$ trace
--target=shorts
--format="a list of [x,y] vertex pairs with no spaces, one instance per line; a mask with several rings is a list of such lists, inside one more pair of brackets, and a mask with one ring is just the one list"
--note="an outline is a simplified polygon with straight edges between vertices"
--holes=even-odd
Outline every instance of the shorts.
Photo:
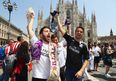
[[100,59],[99,55],[98,57],[94,57],[94,63],[99,63]]
[[112,67],[112,58],[108,56],[106,56],[103,61],[104,61],[104,65],[106,65]]

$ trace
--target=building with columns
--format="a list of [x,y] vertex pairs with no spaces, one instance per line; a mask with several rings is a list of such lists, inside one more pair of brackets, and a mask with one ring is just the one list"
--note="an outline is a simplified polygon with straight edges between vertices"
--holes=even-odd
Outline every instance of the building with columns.
[[[83,12],[80,12],[79,8],[78,10],[78,3],[77,1],[79,0],[72,0],[72,2],[70,1],[64,2],[64,0],[58,0],[58,2],[56,6],[56,10],[60,12],[59,14],[61,22],[66,29],[68,30],[70,35],[74,36],[74,33],[77,26],[82,26],[84,29],[84,36],[83,41],[87,43],[90,42],[97,42],[97,25],[95,13],[92,13],[91,16],[91,20],[87,19],[86,16],[86,10],[84,5],[83,8]],[[38,17],[38,26],[36,32],[36,33],[40,32],[38,30],[45,25],[52,27],[51,26],[51,21],[52,19],[51,15],[45,20],[43,20],[43,11],[40,11]],[[52,0],[51,1],[50,8],[50,12],[53,12],[52,5]],[[71,24],[65,25],[65,24],[66,20],[67,21]]]
[[17,36],[23,36],[24,40],[29,41],[29,40],[28,36],[24,33],[22,32],[24,31],[22,31],[16,27],[16,26],[11,23],[8,23],[10,22],[1,16],[0,17],[0,45],[2,45],[6,44],[7,40],[10,39],[14,39],[16,41],[17,40]]

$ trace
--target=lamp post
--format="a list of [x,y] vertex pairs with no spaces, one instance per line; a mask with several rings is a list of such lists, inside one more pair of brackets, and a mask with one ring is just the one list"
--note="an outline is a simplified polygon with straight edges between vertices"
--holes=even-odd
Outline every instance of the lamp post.
[[12,9],[16,10],[17,9],[17,5],[14,1],[14,3],[10,3],[12,2],[9,0],[8,1],[4,0],[3,3],[4,8],[8,10],[9,12],[9,18],[8,22],[9,20],[8,32],[7,31],[8,37],[8,41],[10,36],[9,37],[10,34],[10,30],[9,32],[10,28],[10,24],[11,18],[11,12],[14,10]]

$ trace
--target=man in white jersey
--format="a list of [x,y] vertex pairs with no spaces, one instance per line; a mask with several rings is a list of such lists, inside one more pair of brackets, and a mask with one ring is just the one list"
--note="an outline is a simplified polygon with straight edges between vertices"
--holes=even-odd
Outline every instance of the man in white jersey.
[[[49,79],[50,73],[50,66],[49,51],[49,43],[51,39],[50,34],[51,36],[51,32],[49,27],[45,26],[42,28],[41,29],[39,34],[41,39],[43,43],[41,49],[41,55],[39,60],[34,62],[33,64],[32,73],[32,81],[47,81],[48,77]],[[29,13],[27,17],[30,17],[26,19],[30,19],[29,20],[28,24],[27,29],[29,36],[30,41],[32,46],[38,41],[38,39],[35,35],[34,31],[32,30],[34,19],[34,13]]]

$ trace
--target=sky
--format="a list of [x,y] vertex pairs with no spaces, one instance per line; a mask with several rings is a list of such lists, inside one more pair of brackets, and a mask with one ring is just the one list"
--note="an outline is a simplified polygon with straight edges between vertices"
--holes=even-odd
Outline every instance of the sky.
[[[77,0],[78,8],[80,12],[83,12],[83,5],[85,5],[86,13],[86,15],[87,19],[91,19],[91,14],[94,13],[95,13],[96,17],[97,25],[97,32],[98,36],[108,36],[110,35],[110,31],[111,29],[113,30],[113,34],[116,35],[116,0]],[[43,10],[44,19],[46,19],[50,14],[50,2],[51,0],[10,0],[12,4],[13,3],[16,3],[18,8],[16,9],[18,10],[13,10],[11,14],[11,23],[13,24],[24,32],[27,33],[26,29],[27,23],[26,17],[26,13],[29,7],[32,7],[34,9],[35,13],[35,19],[33,28],[35,29],[37,26],[37,20],[38,12],[39,10]],[[9,16],[9,14],[8,10],[4,8],[2,2],[5,0],[0,0],[0,16],[1,16],[8,20]],[[53,7],[53,10],[57,9],[56,8],[56,6],[58,2],[58,0],[52,0]],[[64,2],[67,1],[73,1],[71,0],[64,0]]]

